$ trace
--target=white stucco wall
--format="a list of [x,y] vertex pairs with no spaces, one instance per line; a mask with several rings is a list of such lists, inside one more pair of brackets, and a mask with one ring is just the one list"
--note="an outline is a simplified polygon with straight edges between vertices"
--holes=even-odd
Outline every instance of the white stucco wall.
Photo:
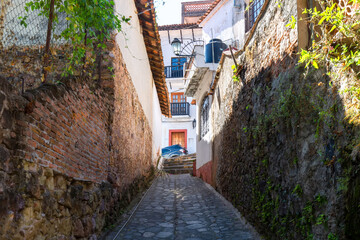
[[[222,0],[201,23],[200,26],[203,31],[203,39],[205,44],[209,43],[210,40],[216,38],[220,39],[225,43],[240,48],[243,46],[245,39],[245,26],[244,11],[245,9],[244,0]],[[198,87],[194,96],[196,100],[197,122],[198,122],[196,131],[197,133],[196,145],[197,153],[197,157],[196,168],[198,169],[205,164],[212,160],[212,146],[214,135],[213,130],[212,114],[213,116],[212,100],[213,96],[209,96],[210,108],[209,116],[210,126],[209,132],[202,138],[200,136],[200,119],[201,107],[204,97],[209,90],[214,76],[213,75],[218,64],[207,66],[201,58],[199,58],[195,64],[197,68],[202,67],[208,67],[209,69],[203,77]]]
[[142,33],[134,1],[132,0],[123,0],[121,1],[115,1],[115,11],[118,13],[127,17],[131,17],[130,25],[126,24],[126,23],[122,25],[122,32],[118,33],[116,37],[116,42],[120,48],[128,71],[130,75],[145,113],[151,126],[153,126],[153,107],[155,104],[153,97],[153,92],[155,87],[150,66]]
[[[192,127],[194,119],[196,119],[196,124],[198,124],[196,117],[196,105],[190,105],[190,116],[173,116],[172,118],[168,118],[163,116],[162,135],[162,147],[166,147],[169,146],[169,136],[170,130],[187,130],[187,149],[190,154],[196,152],[196,129]],[[171,42],[176,38],[181,39],[180,30],[169,30],[169,34],[167,30],[165,31],[159,31],[160,35],[163,54],[164,62],[165,66],[171,66],[171,57],[179,57],[174,54],[171,46]],[[185,92],[185,83],[184,78],[167,78],[166,80],[169,92],[169,98],[171,102],[171,92]],[[183,42],[193,41],[193,31],[194,33],[194,40],[202,40],[202,30],[198,28],[193,30],[189,29],[181,29]],[[192,99],[193,98],[187,97],[187,102],[191,103]]]
[[[198,123],[196,129],[197,136],[196,141],[196,150],[197,154],[196,169],[198,169],[202,166],[208,162],[212,160],[212,141],[213,131],[211,121],[211,111],[209,114],[210,127],[208,132],[202,139],[200,132],[201,127],[200,124],[201,120],[200,115],[202,102],[209,90],[209,87],[212,81],[213,77],[213,71],[207,71],[199,86],[197,91],[194,96],[197,103],[196,107]],[[209,102],[211,107],[212,98],[213,97],[209,96]]]
[[[164,116],[162,118],[162,147],[166,147],[169,146],[169,134],[170,130],[187,130],[187,149],[190,154],[196,152],[196,130],[193,126],[193,122],[196,117],[196,105],[190,105],[189,117],[188,115],[180,116],[173,116],[172,118],[168,118]],[[169,98],[172,92],[184,92],[184,79],[174,78],[176,79],[167,79],[167,83],[169,92]],[[186,101],[190,104],[193,98],[187,96]],[[171,82],[171,87],[169,86]]]
[[234,0],[222,0],[217,6],[202,22],[200,25],[203,29],[203,38],[206,45],[211,39],[216,38],[220,39],[228,45],[233,44],[234,46],[234,41],[238,42],[239,46],[243,46],[244,42],[245,31],[244,10],[244,0],[235,0],[236,6],[234,6]]
[[[152,117],[153,115],[153,123],[152,127],[153,139],[152,137],[153,143],[153,159],[155,162],[160,154],[161,156],[162,140],[162,115],[160,105],[157,94],[156,88],[153,88],[153,96],[154,102],[152,110],[153,110]],[[156,164],[156,162],[153,163]]]
[[[170,30],[168,35],[168,33],[167,29],[163,31],[159,31],[161,40],[161,44],[163,53],[164,62],[165,66],[170,66],[171,64],[171,58],[173,57],[177,57],[173,52],[171,45],[171,42],[175,39],[173,38],[178,38],[181,42],[181,37],[180,30]],[[192,30],[190,29],[182,29],[181,32],[182,32],[183,42],[185,43],[193,40]],[[194,33],[194,37],[195,41],[200,40],[202,40],[202,29],[200,28],[195,28],[197,29],[193,29]],[[169,40],[169,34],[170,36],[170,43]]]
[[123,0],[119,1],[115,1],[115,11],[120,14],[131,18],[130,24],[123,23],[122,28],[122,32],[118,33],[115,39],[122,53],[125,64],[135,88],[140,102],[144,111],[150,126],[152,128],[153,140],[153,161],[156,161],[157,154],[162,142],[161,137],[162,116],[156,89],[154,82],[142,33],[135,4],[133,0]]
[[187,120],[172,122],[170,121],[163,124],[163,131],[162,129],[163,137],[163,147],[165,147],[169,146],[169,134],[170,130],[181,130],[186,129],[187,131],[187,149],[189,154],[197,152],[196,151],[196,142],[195,144],[196,138],[196,133],[192,126],[193,118]]

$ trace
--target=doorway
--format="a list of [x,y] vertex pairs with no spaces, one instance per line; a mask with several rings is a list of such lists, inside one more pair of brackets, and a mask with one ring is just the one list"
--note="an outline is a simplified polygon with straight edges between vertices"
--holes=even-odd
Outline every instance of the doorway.
[[170,130],[169,133],[169,146],[178,144],[185,148],[187,148],[187,131],[186,129],[184,130]]

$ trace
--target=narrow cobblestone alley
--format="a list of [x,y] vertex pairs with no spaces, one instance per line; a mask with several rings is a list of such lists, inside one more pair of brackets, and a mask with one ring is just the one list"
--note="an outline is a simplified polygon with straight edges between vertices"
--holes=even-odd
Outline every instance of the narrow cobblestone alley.
[[189,240],[236,239],[240,240],[251,239],[261,239],[250,228],[250,226],[244,223],[236,213],[235,209],[212,189],[199,179],[186,174],[182,175],[171,175],[159,178],[155,181],[136,211],[126,226],[119,232],[120,226],[111,234],[105,239],[160,239]]

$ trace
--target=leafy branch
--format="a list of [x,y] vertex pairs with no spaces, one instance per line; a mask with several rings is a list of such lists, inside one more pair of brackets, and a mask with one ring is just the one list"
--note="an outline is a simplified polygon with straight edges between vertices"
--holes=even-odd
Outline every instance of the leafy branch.
[[[315,69],[319,68],[319,65],[328,67],[333,65],[336,69],[340,69],[340,73],[347,72],[354,72],[359,76],[359,72],[353,71],[354,67],[360,66],[360,0],[340,1],[340,4],[333,0],[327,1],[318,1],[320,8],[306,9],[304,10],[303,14],[308,14],[309,17],[305,19],[299,19],[305,21],[312,26],[312,43],[309,50],[301,49],[299,62],[305,64],[305,68],[311,64]],[[287,25],[288,27],[295,28],[296,24],[296,19],[293,17]]]
[[[121,31],[122,29],[122,23],[129,23],[130,19],[124,16],[120,16],[114,12],[114,1],[110,0],[55,0],[55,13],[53,21],[58,24],[54,25],[59,27],[59,16],[66,16],[66,28],[55,38],[60,38],[68,42],[72,49],[71,53],[68,57],[68,61],[65,69],[67,74],[73,74],[77,66],[84,66],[95,61],[97,54],[106,48],[105,42],[111,38],[111,35],[114,30]],[[40,16],[44,16],[49,18],[50,0],[33,0],[33,1],[26,3],[25,9],[27,12],[32,11],[38,11]],[[19,17],[21,21],[21,24],[27,27],[27,16]],[[88,55],[89,59],[86,59]]]

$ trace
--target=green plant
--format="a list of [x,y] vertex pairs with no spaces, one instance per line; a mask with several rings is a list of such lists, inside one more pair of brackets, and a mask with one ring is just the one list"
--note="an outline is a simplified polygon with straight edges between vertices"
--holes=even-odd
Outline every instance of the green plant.
[[346,177],[342,177],[338,178],[338,187],[337,187],[339,191],[341,191],[346,192],[348,189],[348,183],[350,179],[349,176],[344,176]]
[[262,161],[262,164],[266,167],[267,167],[269,163],[269,159],[268,158],[264,158]]
[[316,219],[316,225],[322,225],[322,224],[326,225],[327,223],[327,216],[324,214],[320,214]]
[[[305,9],[303,13],[309,15],[309,18],[299,20],[304,20],[311,24],[312,28],[312,44],[309,50],[302,49],[300,55],[299,63],[305,63],[305,67],[307,67],[311,64],[314,68],[319,68],[319,64],[326,66],[333,65],[339,68],[340,72],[349,71],[354,72],[351,67],[356,66],[360,66],[360,40],[359,36],[360,24],[360,20],[355,16],[360,14],[360,8],[356,7],[360,2],[360,0],[348,0],[348,6],[342,7],[333,0],[329,1],[318,1],[320,8]],[[295,28],[296,24],[296,20],[293,16],[289,22],[288,27]],[[352,8],[352,12],[348,11],[349,7]],[[356,74],[359,75],[358,71]]]
[[233,76],[232,77],[233,81],[238,82],[239,82],[240,79],[239,78],[237,74],[238,69],[237,69],[236,65],[232,65],[231,67],[233,71]]
[[338,238],[335,234],[331,233],[329,233],[327,237],[328,239],[329,240],[338,240]]
[[[59,15],[66,15],[66,25],[61,27],[66,27],[59,35],[53,37],[63,39],[68,42],[72,49],[71,54],[68,55],[68,60],[65,71],[69,74],[74,74],[76,66],[90,64],[94,62],[97,54],[106,48],[105,42],[111,38],[111,35],[114,30],[122,31],[122,22],[129,23],[130,18],[116,14],[114,10],[114,1],[110,0],[55,0],[54,11],[54,18],[53,31],[59,24]],[[40,11],[39,15],[49,18],[50,4],[51,0],[34,0],[26,3],[25,8],[26,12],[33,11]],[[27,26],[27,16],[20,17],[22,25]],[[89,55],[89,59],[85,59],[87,55]],[[91,54],[86,54],[87,52],[91,52]]]
[[318,204],[323,205],[327,202],[327,200],[326,196],[325,196],[318,194],[317,196],[316,194],[315,200]]
[[298,195],[296,196],[301,197],[303,195],[303,191],[300,185],[298,183],[293,190],[292,193]]
[[296,157],[294,158],[292,163],[294,164],[292,165],[297,165],[298,161],[299,161],[298,157]]

